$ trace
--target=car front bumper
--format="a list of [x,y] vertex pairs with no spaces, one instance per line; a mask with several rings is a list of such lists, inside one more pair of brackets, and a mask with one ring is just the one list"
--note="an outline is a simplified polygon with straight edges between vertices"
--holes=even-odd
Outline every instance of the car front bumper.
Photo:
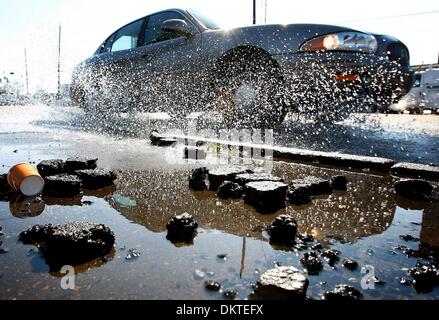
[[273,56],[278,63],[283,73],[285,84],[286,95],[293,99],[293,103],[308,104],[315,104],[321,102],[328,104],[332,101],[346,101],[382,105],[394,103],[409,92],[413,84],[414,78],[414,73],[409,66],[404,67],[383,57],[367,54],[343,52],[322,52],[320,53],[298,53],[277,55]]

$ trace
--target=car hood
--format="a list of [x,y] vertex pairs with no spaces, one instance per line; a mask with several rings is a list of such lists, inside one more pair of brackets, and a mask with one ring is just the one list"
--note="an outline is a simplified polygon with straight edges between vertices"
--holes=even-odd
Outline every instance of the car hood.
[[329,25],[315,24],[289,24],[285,25],[279,24],[273,24],[271,25],[258,25],[242,27],[230,29],[208,30],[204,32],[207,43],[218,45],[223,45],[225,49],[241,46],[255,46],[265,50],[272,55],[277,54],[289,53],[298,51],[301,45],[306,41],[315,37],[335,32],[352,31],[362,32],[346,27]]

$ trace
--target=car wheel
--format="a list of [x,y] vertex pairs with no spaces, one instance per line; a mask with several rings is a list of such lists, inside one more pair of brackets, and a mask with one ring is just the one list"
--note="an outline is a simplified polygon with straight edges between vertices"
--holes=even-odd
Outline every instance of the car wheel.
[[283,121],[287,113],[287,109],[283,99],[282,88],[283,90],[283,81],[279,74],[280,74],[271,61],[266,58],[250,61],[241,57],[230,62],[218,75],[218,79],[215,90],[215,107],[219,108],[223,113],[224,123],[229,127],[271,127],[275,126]]

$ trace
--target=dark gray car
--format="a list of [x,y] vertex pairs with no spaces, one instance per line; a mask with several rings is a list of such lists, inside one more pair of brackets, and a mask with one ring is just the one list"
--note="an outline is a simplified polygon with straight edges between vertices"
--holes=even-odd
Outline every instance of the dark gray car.
[[174,116],[184,116],[191,112],[213,109],[222,112],[228,123],[273,125],[282,121],[288,111],[333,114],[357,110],[358,106],[379,105],[388,105],[395,102],[408,92],[412,84],[413,74],[409,66],[409,52],[405,45],[394,37],[366,33],[339,26],[311,24],[258,25],[225,30],[203,16],[191,10],[171,9],[141,18],[119,29],[106,39],[94,54],[75,68],[72,79],[71,96],[73,101],[88,110],[100,113],[113,112],[119,110],[164,111]]

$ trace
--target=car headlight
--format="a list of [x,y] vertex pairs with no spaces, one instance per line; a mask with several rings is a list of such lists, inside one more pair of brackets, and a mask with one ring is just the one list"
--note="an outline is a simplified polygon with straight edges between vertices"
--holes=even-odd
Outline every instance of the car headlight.
[[310,40],[304,43],[300,48],[301,51],[352,51],[370,53],[376,53],[378,45],[376,38],[372,35],[362,33],[358,32],[338,32],[340,33],[335,33],[317,37]]

